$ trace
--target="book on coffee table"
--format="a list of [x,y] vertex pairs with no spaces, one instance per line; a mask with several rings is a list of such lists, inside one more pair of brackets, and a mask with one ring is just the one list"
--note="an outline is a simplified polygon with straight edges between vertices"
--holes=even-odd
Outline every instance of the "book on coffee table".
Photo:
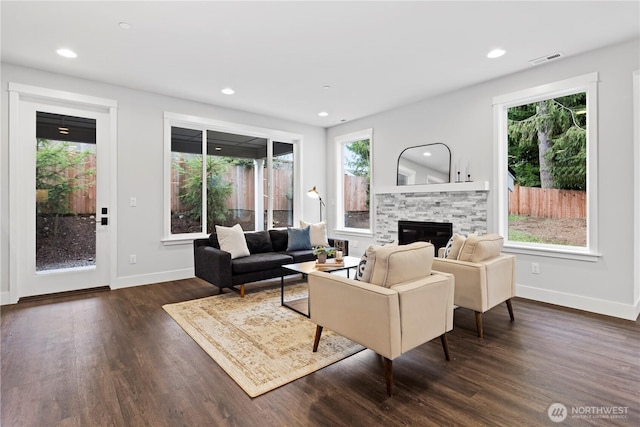
[[344,261],[342,260],[338,261],[334,259],[327,259],[327,261],[323,263],[316,261],[316,268],[321,270],[322,269],[328,269],[344,267]]

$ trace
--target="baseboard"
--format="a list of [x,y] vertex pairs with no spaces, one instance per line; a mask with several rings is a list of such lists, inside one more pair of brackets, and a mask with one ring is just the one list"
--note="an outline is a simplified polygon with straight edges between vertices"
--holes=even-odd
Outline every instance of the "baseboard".
[[13,302],[11,302],[10,293],[11,292],[7,291],[5,292],[0,292],[0,305],[4,305],[13,304]]
[[117,277],[111,284],[111,289],[117,289],[137,286],[163,282],[170,281],[187,279],[195,276],[194,268],[185,269],[168,271],[139,275]]
[[603,300],[572,294],[537,288],[521,285],[516,285],[516,296],[523,298],[562,306],[624,319],[634,321],[637,319],[640,313],[640,300],[631,305],[618,302]]

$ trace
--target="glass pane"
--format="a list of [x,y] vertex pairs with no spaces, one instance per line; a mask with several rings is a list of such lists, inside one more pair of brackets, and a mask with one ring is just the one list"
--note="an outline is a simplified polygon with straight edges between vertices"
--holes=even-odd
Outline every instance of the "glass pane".
[[171,234],[194,233],[199,233],[203,230],[202,220],[202,131],[175,127],[171,127]]
[[[273,160],[272,164],[273,170],[274,191],[273,200],[273,227],[293,227],[293,205],[294,183],[294,167],[293,144],[277,142],[273,142]],[[266,209],[265,211],[265,230],[266,228]]]
[[537,102],[508,109],[509,231],[509,240],[513,241],[587,247],[587,178],[586,155],[587,151],[586,92]]
[[96,266],[96,225],[95,221],[96,209],[96,121],[91,119],[39,112],[36,117],[36,219],[36,272],[40,271],[92,266]]
[[344,144],[343,158],[344,162],[343,168],[344,172],[344,198],[343,202],[344,210],[344,226],[348,228],[370,229],[370,215],[369,210],[370,202],[369,153],[370,143],[369,139],[365,139]]

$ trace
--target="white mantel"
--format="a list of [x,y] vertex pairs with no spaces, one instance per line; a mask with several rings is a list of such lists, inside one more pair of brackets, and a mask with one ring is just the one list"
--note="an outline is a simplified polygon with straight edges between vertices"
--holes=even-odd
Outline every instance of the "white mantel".
[[373,194],[390,194],[413,193],[453,192],[468,191],[489,191],[489,181],[473,181],[471,182],[450,183],[436,184],[410,185],[398,186],[377,186],[373,188]]

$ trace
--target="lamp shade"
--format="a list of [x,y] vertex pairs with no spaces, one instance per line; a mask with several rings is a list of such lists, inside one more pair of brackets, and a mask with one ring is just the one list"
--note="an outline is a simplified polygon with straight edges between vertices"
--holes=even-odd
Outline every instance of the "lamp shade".
[[314,187],[308,191],[307,194],[310,197],[316,199],[320,199],[320,196],[316,188],[316,186],[312,186]]

